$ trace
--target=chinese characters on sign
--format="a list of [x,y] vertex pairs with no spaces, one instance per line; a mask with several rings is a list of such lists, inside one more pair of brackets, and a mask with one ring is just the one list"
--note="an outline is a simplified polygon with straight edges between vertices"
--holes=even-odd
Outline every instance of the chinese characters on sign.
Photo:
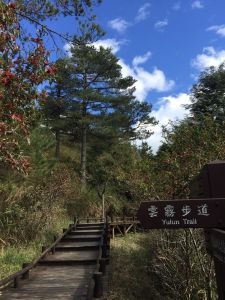
[[[207,204],[204,204],[197,206],[197,215],[205,216],[209,216],[208,210],[208,206]],[[165,217],[174,217],[176,213],[175,208],[175,207],[171,205],[167,205],[164,207]],[[157,217],[158,215],[158,207],[155,205],[150,205],[149,209],[148,207],[149,216],[150,218]],[[181,208],[182,215],[184,217],[190,214],[192,210],[190,206],[188,205],[186,205]]]
[[195,199],[160,201],[142,202],[139,209],[138,216],[140,221],[144,228],[190,228],[200,228],[225,227],[225,199],[219,198],[211,199]]
[[198,206],[198,215],[208,216],[209,215],[207,209],[208,205],[207,207],[207,204],[202,204],[204,205]]
[[157,217],[158,213],[158,208],[154,205],[152,205],[148,208],[149,216],[153,218],[153,217]]

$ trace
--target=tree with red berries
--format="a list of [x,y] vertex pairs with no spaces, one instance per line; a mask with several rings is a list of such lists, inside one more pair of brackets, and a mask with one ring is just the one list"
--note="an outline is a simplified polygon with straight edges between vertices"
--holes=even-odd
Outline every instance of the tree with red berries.
[[[40,23],[48,17],[56,17],[61,14],[68,15],[84,16],[88,8],[101,1],[97,0],[89,1],[90,0],[62,1],[31,1],[20,0],[14,2],[4,1],[0,1],[0,166],[9,166],[15,169],[26,172],[29,166],[29,162],[28,158],[24,156],[21,146],[25,139],[29,144],[29,130],[36,113],[34,108],[37,100],[42,101],[48,96],[45,91],[40,92],[38,88],[42,83],[53,79],[57,70],[54,65],[48,62],[49,53],[46,49],[44,43],[44,37],[48,34],[52,35],[57,34],[62,38],[65,36],[58,34]],[[38,28],[36,36],[24,35],[23,29],[21,23],[24,19],[32,23]]]
[[9,165],[16,169],[25,171],[29,165],[28,161],[23,155],[20,145],[22,140],[27,139],[29,142],[29,125],[34,113],[34,102],[39,99],[45,97],[44,93],[37,92],[37,86],[55,74],[55,67],[47,63],[48,53],[44,47],[40,32],[39,36],[34,37],[29,40],[32,47],[29,51],[23,53],[20,50],[20,45],[18,41],[20,36],[20,26],[16,12],[16,3],[7,4],[0,2],[0,90],[0,161],[1,165]]

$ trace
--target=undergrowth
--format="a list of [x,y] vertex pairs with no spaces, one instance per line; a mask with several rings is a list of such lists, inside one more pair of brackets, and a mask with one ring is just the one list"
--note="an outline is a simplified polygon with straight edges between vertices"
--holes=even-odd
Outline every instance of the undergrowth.
[[112,241],[111,258],[110,265],[111,267],[109,300],[148,300],[152,299],[156,300],[171,299],[164,295],[160,295],[158,291],[160,284],[151,275],[151,262],[154,256],[154,242],[153,233],[146,234],[142,233],[135,233],[127,235],[126,237],[119,237]]
[[[179,230],[170,232],[166,231],[157,231],[153,230],[145,233],[131,233],[124,237],[117,237],[112,242],[110,258],[110,283],[109,300],[213,300],[217,299],[217,295],[215,287],[215,277],[213,273],[213,264],[210,263],[211,258],[205,253],[204,244],[201,240],[201,231],[191,231]],[[194,246],[190,238],[191,234],[199,248],[198,254],[193,250]],[[199,261],[200,257],[206,269],[202,270],[199,267]],[[185,275],[188,270],[190,273],[186,279]],[[187,249],[187,254],[183,251]],[[188,264],[184,263],[188,260]]]
[[72,221],[65,217],[63,217],[58,219],[55,223],[50,226],[45,230],[40,238],[36,240],[23,242],[5,247],[2,246],[0,254],[0,279],[4,278],[17,271],[21,269],[23,262],[31,262],[40,255],[43,244],[47,246],[53,243],[53,239],[54,235],[62,234],[62,229],[67,227]]

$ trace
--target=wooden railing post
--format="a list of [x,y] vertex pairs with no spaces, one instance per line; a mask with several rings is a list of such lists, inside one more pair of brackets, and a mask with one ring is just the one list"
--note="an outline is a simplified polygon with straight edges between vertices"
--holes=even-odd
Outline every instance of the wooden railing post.
[[108,249],[107,244],[103,244],[102,247],[102,258],[107,258],[108,254],[108,250],[107,252]]
[[[29,270],[27,271],[22,275],[22,279],[29,279]],[[29,264],[30,266],[30,263],[23,263],[22,265],[22,269],[26,268]]]
[[99,271],[102,272],[103,276],[105,274],[106,270],[106,266],[109,262],[109,259],[107,258],[101,258],[99,261],[100,266]]
[[18,288],[21,286],[20,282],[21,284],[19,276],[18,276],[14,278],[14,288]]
[[94,286],[94,297],[97,298],[101,298],[103,295],[103,276],[102,272],[95,272],[93,275],[95,285]]
[[[49,248],[47,247],[49,246],[42,246],[42,251],[41,249],[42,253]],[[43,258],[47,255],[48,254],[46,254]]]

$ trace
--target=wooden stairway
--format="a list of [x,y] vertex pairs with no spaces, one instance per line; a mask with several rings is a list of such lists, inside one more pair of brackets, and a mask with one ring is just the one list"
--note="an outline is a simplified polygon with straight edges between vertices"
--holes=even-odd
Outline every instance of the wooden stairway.
[[[93,295],[98,296],[102,293],[99,290],[99,283],[101,291],[102,279],[102,274],[99,270],[100,263],[100,271],[104,272],[106,260],[106,253],[104,249],[105,231],[105,227],[104,223],[86,224],[78,224],[70,229],[55,246],[52,252],[48,254],[38,261],[37,265],[29,273],[29,279],[17,279],[14,283],[14,287],[10,287],[3,291],[0,296],[0,300],[28,299],[49,300],[53,299],[68,300],[74,299],[78,300],[93,299]],[[22,277],[24,278],[28,277],[25,273]],[[94,284],[93,277],[96,279]]]

